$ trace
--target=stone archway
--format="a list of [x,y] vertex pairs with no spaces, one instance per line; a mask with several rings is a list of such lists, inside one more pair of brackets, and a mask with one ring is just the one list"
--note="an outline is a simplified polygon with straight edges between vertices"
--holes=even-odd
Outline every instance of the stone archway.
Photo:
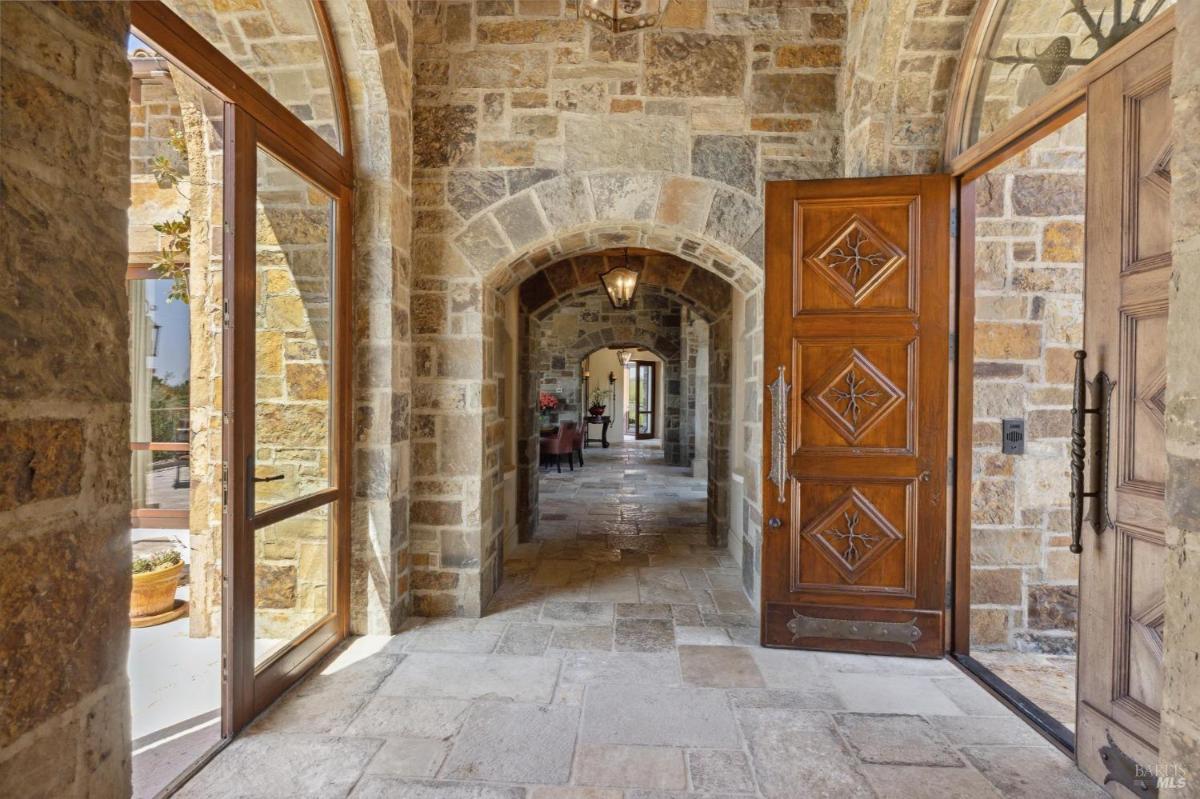
[[738,291],[728,330],[745,365],[742,380],[744,418],[729,450],[718,461],[744,474],[744,494],[736,509],[722,508],[723,518],[735,516],[749,591],[756,593],[761,527],[759,485],[761,397],[762,209],[758,199],[707,180],[669,175],[608,172],[556,176],[495,200],[490,195],[469,205],[470,219],[460,225],[443,215],[444,229],[424,232],[419,223],[413,245],[412,331],[414,352],[413,433],[413,498],[414,608],[419,615],[479,615],[499,582],[505,512],[505,415],[499,406],[507,382],[497,357],[509,347],[505,330],[506,292],[553,263],[618,247],[644,248],[677,257],[717,277]]

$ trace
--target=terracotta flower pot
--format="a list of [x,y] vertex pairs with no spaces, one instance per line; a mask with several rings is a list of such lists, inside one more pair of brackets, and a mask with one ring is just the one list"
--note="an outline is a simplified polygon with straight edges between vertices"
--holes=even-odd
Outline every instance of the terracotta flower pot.
[[149,572],[133,574],[130,607],[130,618],[154,616],[168,612],[174,607],[176,592],[184,565],[182,561],[167,567]]

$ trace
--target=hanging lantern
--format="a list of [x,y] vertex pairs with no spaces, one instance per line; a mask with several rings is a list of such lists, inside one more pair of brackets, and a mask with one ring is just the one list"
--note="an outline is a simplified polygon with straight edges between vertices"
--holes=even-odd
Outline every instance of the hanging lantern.
[[626,249],[624,262],[623,266],[615,267],[600,275],[601,282],[607,293],[614,308],[619,309],[627,309],[631,307],[638,283],[639,273],[629,267],[628,256],[628,249]]
[[611,33],[616,34],[647,29],[658,25],[671,0],[579,0],[579,16],[604,28]]
[[622,367],[626,367],[632,358],[632,353],[623,349],[617,352],[617,358]]

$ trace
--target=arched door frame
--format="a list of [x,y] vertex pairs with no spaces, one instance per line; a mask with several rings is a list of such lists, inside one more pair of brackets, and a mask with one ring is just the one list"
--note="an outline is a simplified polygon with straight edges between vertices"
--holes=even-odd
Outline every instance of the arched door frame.
[[1078,69],[1052,90],[1009,119],[988,136],[973,144],[967,144],[972,104],[983,78],[986,55],[1003,15],[1002,11],[1008,0],[981,0],[965,37],[962,55],[948,104],[946,134],[943,155],[944,170],[968,182],[1002,162],[1037,139],[1068,123],[1084,112],[1088,84],[1175,27],[1175,7],[1166,9],[1092,61]]
[[[131,4],[131,26],[141,38],[225,102],[224,193],[224,243],[225,329],[223,363],[225,420],[223,438],[222,632],[224,656],[222,696],[222,738],[227,741],[346,637],[349,630],[350,592],[350,510],[353,494],[351,467],[352,305],[351,301],[352,205],[353,160],[344,79],[327,12],[321,0],[312,0],[313,15],[324,51],[338,123],[340,152],[159,0],[135,0]],[[250,491],[254,448],[254,337],[237,331],[254,331],[256,280],[256,159],[260,148],[327,193],[333,204],[332,294],[333,330],[333,368],[330,376],[330,486],[256,513]],[[254,531],[319,507],[331,507],[332,612],[256,668],[254,648]],[[188,778],[207,758],[194,765],[176,784]]]

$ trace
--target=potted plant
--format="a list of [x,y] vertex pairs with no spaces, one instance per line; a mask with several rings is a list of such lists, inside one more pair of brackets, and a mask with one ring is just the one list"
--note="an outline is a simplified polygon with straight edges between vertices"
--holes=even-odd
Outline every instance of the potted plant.
[[554,395],[544,391],[539,393],[538,404],[538,410],[542,419],[543,429],[544,431],[549,422],[549,417],[550,413],[559,407],[559,399]]
[[606,409],[606,397],[607,393],[601,389],[595,389],[590,396],[590,401],[589,414],[593,417],[599,417],[603,415]]
[[[173,549],[134,559],[132,566],[132,585],[130,605],[130,617],[135,626],[147,626],[144,622],[171,612],[175,609],[176,593],[184,564],[179,553]],[[151,623],[159,623],[159,619]]]

